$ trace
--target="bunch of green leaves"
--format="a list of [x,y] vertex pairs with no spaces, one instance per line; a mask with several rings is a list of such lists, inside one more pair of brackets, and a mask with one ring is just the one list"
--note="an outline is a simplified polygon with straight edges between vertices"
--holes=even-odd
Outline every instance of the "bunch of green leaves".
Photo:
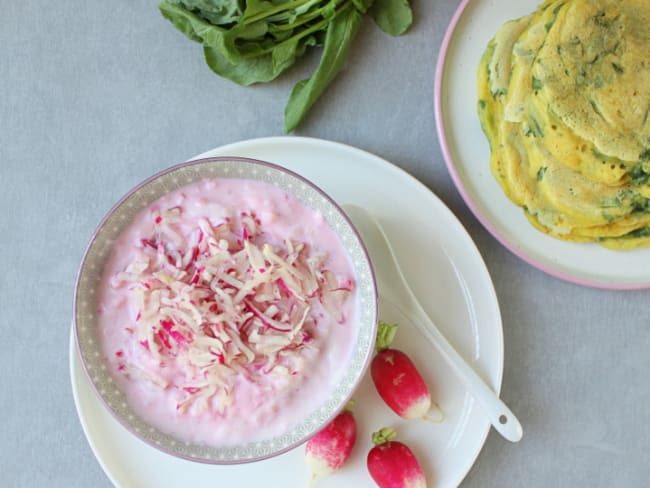
[[215,73],[241,85],[269,82],[293,65],[311,47],[322,47],[320,63],[310,78],[298,82],[292,91],[285,109],[285,131],[289,132],[295,129],[308,111],[341,69],[365,14],[369,14],[383,31],[394,36],[403,34],[413,22],[409,0],[163,0],[159,7],[162,14],[190,39],[202,44],[206,62]]

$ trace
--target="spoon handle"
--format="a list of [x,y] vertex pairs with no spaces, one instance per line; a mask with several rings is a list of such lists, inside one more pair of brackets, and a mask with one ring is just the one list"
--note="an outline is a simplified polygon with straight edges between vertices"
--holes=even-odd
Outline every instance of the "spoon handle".
[[[413,296],[410,305],[415,312],[414,323],[421,333],[432,343],[455,370],[473,396],[483,408],[484,412],[488,417],[493,427],[506,439],[512,442],[517,442],[522,438],[523,430],[519,421],[511,410],[469,365],[459,354],[434,324],[416,299]],[[412,294],[409,287],[408,291]]]
[[431,342],[454,369],[469,391],[483,408],[494,428],[506,439],[513,442],[519,441],[523,434],[522,426],[514,414],[497,395],[459,354],[439,330],[424,310],[405,279],[389,240],[379,222],[363,208],[352,205],[343,205],[344,210],[353,221],[356,228],[362,236],[374,265],[381,296],[390,300],[396,305],[400,304],[408,309],[415,317],[414,323],[420,332]]

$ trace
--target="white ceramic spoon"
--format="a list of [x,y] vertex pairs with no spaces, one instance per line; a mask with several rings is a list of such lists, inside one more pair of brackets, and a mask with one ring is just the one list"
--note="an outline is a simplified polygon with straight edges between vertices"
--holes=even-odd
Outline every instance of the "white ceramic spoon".
[[397,305],[401,304],[410,313],[412,321],[423,335],[431,342],[454,369],[469,391],[483,408],[494,428],[507,440],[517,442],[522,438],[523,432],[521,424],[512,412],[498,396],[476,373],[451,345],[425,312],[409,286],[400,268],[389,241],[378,221],[363,208],[353,205],[343,205],[343,209],[349,217],[360,234],[370,256],[376,277],[380,295]]

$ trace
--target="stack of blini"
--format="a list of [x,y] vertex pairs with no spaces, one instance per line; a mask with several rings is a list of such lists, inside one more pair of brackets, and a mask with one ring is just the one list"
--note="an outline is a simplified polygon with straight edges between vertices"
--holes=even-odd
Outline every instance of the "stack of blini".
[[480,121],[491,146],[491,167],[493,174],[508,197],[524,209],[526,216],[535,227],[557,238],[578,242],[594,241],[614,249],[627,249],[650,245],[650,0],[547,0],[532,14],[506,23],[489,43],[480,63],[478,78]]

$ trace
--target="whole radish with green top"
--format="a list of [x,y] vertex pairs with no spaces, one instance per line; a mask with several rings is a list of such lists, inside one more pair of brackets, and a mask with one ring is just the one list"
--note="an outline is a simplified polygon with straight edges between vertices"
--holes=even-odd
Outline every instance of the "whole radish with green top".
[[345,410],[339,414],[322,430],[307,442],[305,451],[307,464],[312,472],[312,477],[329,475],[341,468],[346,462],[356,441],[356,433],[357,429],[355,417],[350,410],[351,403],[346,406]]
[[431,397],[429,389],[412,361],[404,352],[390,347],[397,330],[398,325],[393,325],[380,321],[379,324],[375,348],[377,352],[371,364],[371,376],[378,393],[388,406],[402,418],[407,419],[425,418],[431,407]]
[[380,488],[426,488],[426,478],[419,462],[409,447],[401,442],[392,440],[396,435],[395,430],[388,428],[383,428],[372,434],[372,440],[375,445],[369,452],[367,458],[367,468],[372,478]]

